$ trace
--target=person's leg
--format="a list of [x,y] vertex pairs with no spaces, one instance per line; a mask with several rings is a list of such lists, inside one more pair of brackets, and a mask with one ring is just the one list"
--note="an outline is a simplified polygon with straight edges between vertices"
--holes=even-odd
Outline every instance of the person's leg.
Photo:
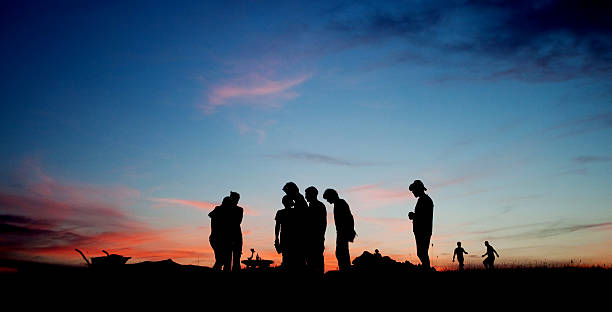
[[283,251],[283,262],[284,270],[287,272],[291,272],[293,268],[293,264],[294,260],[293,259],[293,255],[291,254],[291,250],[288,248],[284,248]]
[[220,250],[219,250],[217,246],[213,240],[210,240],[210,244],[213,250],[215,261],[213,268],[215,270],[220,270],[222,265],[221,256]]
[[307,248],[305,251],[305,271],[309,273],[312,273],[314,269],[314,252],[311,244],[308,244]]
[[233,269],[232,270],[236,272],[241,270],[241,266],[240,262],[242,250],[242,240],[238,240],[240,241],[234,242],[232,250],[233,265]]
[[483,263],[485,264],[485,268],[488,269],[493,269],[493,265],[492,261],[493,262],[491,257],[487,257],[484,261]]
[[222,271],[225,272],[230,272],[231,270],[231,247],[226,243],[222,244],[219,245],[223,245],[218,248],[220,252],[221,258]]
[[321,243],[319,249],[318,247],[317,253],[315,256],[315,268],[317,273],[321,275],[325,274],[324,273],[324,243]]
[[340,271],[345,271],[349,269],[350,267],[350,255],[348,245],[349,241],[338,238],[337,237],[336,246],[336,257],[338,262],[338,266]]
[[429,246],[430,240],[431,235],[415,235],[416,242],[417,248],[417,255],[419,258],[423,267],[425,268],[429,268],[430,267],[430,263],[428,253]]

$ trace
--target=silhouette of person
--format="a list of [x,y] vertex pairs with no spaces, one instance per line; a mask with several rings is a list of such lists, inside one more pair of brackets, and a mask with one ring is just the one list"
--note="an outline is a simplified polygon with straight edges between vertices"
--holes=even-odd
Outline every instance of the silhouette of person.
[[293,182],[289,182],[284,185],[283,190],[289,198],[293,201],[292,222],[293,231],[291,242],[292,246],[289,248],[291,249],[290,266],[292,271],[302,271],[305,269],[306,261],[306,253],[307,220],[307,211],[308,205],[303,195],[299,193],[299,187]]
[[277,211],[275,218],[275,247],[277,251],[282,254],[282,262],[281,267],[286,270],[291,270],[292,259],[291,250],[294,246],[294,242],[292,241],[293,235],[290,231],[294,230],[292,224],[293,201],[289,195],[285,195],[282,199],[282,204],[284,208]]
[[231,251],[233,266],[232,270],[237,272],[241,270],[240,261],[242,252],[243,242],[241,228],[241,221],[242,223],[244,209],[238,205],[240,198],[239,193],[231,191],[229,196],[232,200],[232,204],[229,209],[230,213],[230,241]]
[[413,222],[413,232],[415,236],[417,255],[419,258],[424,269],[430,269],[430,262],[428,253],[430,241],[432,233],[433,221],[433,209],[434,205],[432,199],[424,192],[427,190],[424,185],[420,180],[416,180],[409,186],[409,190],[418,198],[414,212],[409,212],[408,216]]
[[356,235],[354,228],[354,219],[346,200],[340,199],[338,193],[332,189],[326,189],[323,195],[324,199],[335,206],[333,212],[337,235],[336,246],[336,256],[338,263],[339,271],[345,271],[349,270],[351,265],[349,247],[349,242],[353,242]]
[[223,199],[223,200],[221,205],[215,207],[208,215],[211,219],[211,233],[209,237],[209,240],[215,256],[215,262],[212,269],[228,272],[231,270],[231,243],[229,229],[229,224],[228,220],[229,210],[233,204],[233,200],[228,196]]
[[308,233],[306,239],[306,244],[307,248],[306,253],[306,264],[309,271],[322,275],[324,272],[324,248],[325,234],[327,223],[327,213],[325,205],[317,199],[318,191],[313,185],[305,189],[305,197],[309,204],[306,216],[307,216],[307,229]]
[[485,241],[484,243],[487,249],[485,254],[481,255],[483,257],[487,256],[483,262],[484,265],[486,269],[494,269],[495,254],[498,258],[500,256],[499,255],[494,248],[490,245],[488,241]]
[[457,242],[457,248],[455,248],[453,255],[453,263],[455,260],[455,255],[457,258],[457,260],[459,264],[459,271],[463,271],[464,267],[464,254],[468,254],[461,246],[461,242]]

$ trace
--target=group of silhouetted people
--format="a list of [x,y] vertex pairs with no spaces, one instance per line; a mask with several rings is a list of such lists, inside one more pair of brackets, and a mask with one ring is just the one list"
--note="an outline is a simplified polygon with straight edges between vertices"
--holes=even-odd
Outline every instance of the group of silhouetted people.
[[[283,208],[278,211],[275,218],[275,249],[282,254],[282,262],[281,267],[287,272],[309,272],[323,275],[324,271],[325,234],[327,225],[327,211],[325,205],[317,199],[318,191],[313,185],[305,190],[305,197],[301,194],[297,185],[293,182],[288,182],[282,189],[286,194],[282,199]],[[242,246],[242,239],[241,224],[243,216],[243,209],[238,206],[240,195],[235,192],[230,192],[230,196],[224,198],[221,205],[215,207],[209,214],[211,221],[210,243],[215,255],[215,263],[212,269],[221,270],[227,272],[240,270],[240,261]],[[345,200],[341,199],[336,191],[332,189],[326,189],[322,197],[335,206],[333,211],[337,235],[336,246],[336,256],[340,270],[344,271],[350,269],[350,261],[349,242],[353,242],[356,236],[354,225],[354,219],[349,207]]]
[[[327,224],[327,207],[317,198],[318,190],[313,186],[306,188],[304,197],[300,192],[298,186],[293,182],[287,182],[282,189],[285,193],[281,201],[283,208],[277,211],[275,218],[275,237],[274,246],[277,252],[282,254],[282,268],[288,272],[303,272],[323,274],[324,266],[325,235]],[[214,269],[226,271],[240,271],[240,260],[242,248],[242,239],[241,224],[243,216],[243,209],[237,205],[241,195],[230,191],[230,195],[224,198],[221,205],[216,207],[209,214],[211,221],[210,243],[215,255]],[[418,258],[423,269],[430,270],[430,262],[428,253],[432,234],[433,222],[433,200],[425,193],[427,189],[420,180],[416,180],[408,187],[417,199],[414,211],[409,212],[408,217],[412,220]],[[335,253],[340,271],[347,271],[351,266],[349,243],[354,241],[356,235],[354,219],[348,204],[334,189],[326,189],[323,194],[323,198],[332,205],[337,236]],[[499,256],[493,247],[485,240],[487,251],[482,257],[488,256],[483,262],[486,269],[494,269],[495,255]],[[457,257],[460,272],[464,269],[464,259],[463,255],[467,253],[458,242],[453,254],[453,263]]]
[[[275,218],[276,222],[275,229],[275,240],[274,244],[277,251],[282,254],[282,262],[281,267],[288,272],[309,272],[323,275],[324,269],[324,246],[327,221],[327,213],[325,205],[317,199],[318,191],[313,185],[305,189],[305,197],[300,194],[298,186],[293,182],[288,182],[282,189],[286,194],[282,199],[283,208],[278,211]],[[354,220],[348,205],[344,200],[340,199],[336,191],[332,189],[327,189],[322,197],[334,206],[334,217],[337,234],[336,249],[336,256],[340,270],[344,271],[350,268],[350,256],[348,244],[355,239]]]

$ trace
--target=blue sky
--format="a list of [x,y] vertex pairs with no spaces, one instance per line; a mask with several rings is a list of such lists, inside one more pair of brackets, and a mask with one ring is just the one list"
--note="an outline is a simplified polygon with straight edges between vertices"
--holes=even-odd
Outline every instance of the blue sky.
[[[301,187],[335,188],[347,199],[357,219],[359,239],[351,248],[353,256],[376,248],[398,260],[416,261],[411,225],[406,216],[416,202],[406,189],[413,179],[422,179],[435,203],[433,256],[436,266],[448,265],[456,241],[461,240],[468,252],[484,253],[483,241],[488,238],[507,262],[583,260],[592,263],[610,263],[612,257],[610,193],[612,114],[612,48],[610,6],[592,1],[504,1],[308,2],[227,1],[223,2],[96,2],[57,2],[3,3],[0,36],[2,113],[0,123],[0,173],[3,177],[1,210],[10,240],[0,249],[6,256],[78,263],[69,250],[80,244],[92,255],[103,247],[147,260],[171,257],[182,263],[211,264],[206,211],[232,190],[240,192],[248,213],[244,220],[245,248],[254,248],[268,258],[279,259],[272,249],[274,212],[280,208],[281,186],[293,180]],[[330,215],[327,239],[327,268],[333,268],[334,231]],[[115,216],[89,223],[90,213]],[[50,202],[68,210],[60,215],[44,204]],[[20,237],[17,227],[31,234]]]

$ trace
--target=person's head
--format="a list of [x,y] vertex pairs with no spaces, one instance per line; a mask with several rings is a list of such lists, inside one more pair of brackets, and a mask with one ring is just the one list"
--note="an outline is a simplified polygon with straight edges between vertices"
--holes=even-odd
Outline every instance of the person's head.
[[312,202],[312,201],[317,199],[318,191],[314,186],[311,186],[305,189],[305,198],[308,202]]
[[229,206],[233,204],[233,199],[229,196],[225,196],[223,200],[221,206]]
[[485,246],[489,246],[489,242],[487,241],[484,242]]
[[293,182],[287,182],[282,189],[287,195],[293,195],[299,193],[299,189],[297,185]]
[[283,206],[288,209],[292,207],[293,205],[293,201],[290,196],[286,195],[284,197],[283,195],[282,202]]
[[233,203],[237,205],[239,201],[240,197],[239,193],[232,191],[231,192],[229,197],[235,202]]
[[339,199],[338,193],[333,189],[326,189],[323,194],[323,198],[329,202],[331,205]]
[[409,187],[409,189],[413,194],[415,197],[419,197],[422,196],[427,189],[425,187],[422,181],[418,180],[415,180]]
[[461,242],[457,242],[457,246],[460,247],[461,247]]

